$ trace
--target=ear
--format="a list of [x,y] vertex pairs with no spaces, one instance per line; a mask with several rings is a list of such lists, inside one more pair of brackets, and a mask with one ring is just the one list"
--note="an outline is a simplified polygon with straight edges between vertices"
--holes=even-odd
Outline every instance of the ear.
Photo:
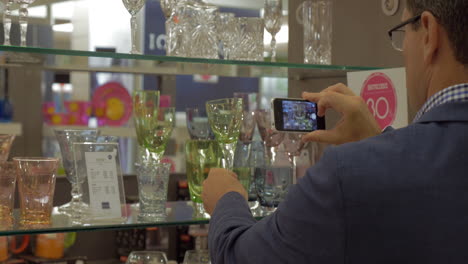
[[439,49],[440,41],[439,42],[441,35],[440,26],[433,14],[426,11],[422,13],[420,22],[421,24],[421,28],[424,32],[423,39],[423,54],[424,62],[428,64],[432,63],[436,56]]

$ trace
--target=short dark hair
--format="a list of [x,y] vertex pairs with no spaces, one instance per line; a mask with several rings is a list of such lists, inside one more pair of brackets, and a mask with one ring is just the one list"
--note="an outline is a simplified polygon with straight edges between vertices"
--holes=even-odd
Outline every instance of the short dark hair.
[[[452,45],[456,59],[466,67],[468,67],[468,0],[406,0],[406,8],[414,15],[418,15],[425,11],[428,11],[434,15],[445,29],[447,31],[448,37]],[[416,28],[419,24],[415,24]]]

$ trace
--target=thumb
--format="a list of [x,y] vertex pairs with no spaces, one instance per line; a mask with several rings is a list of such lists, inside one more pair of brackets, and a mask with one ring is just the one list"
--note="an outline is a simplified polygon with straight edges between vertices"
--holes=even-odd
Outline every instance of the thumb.
[[303,142],[319,142],[324,143],[335,144],[339,141],[339,137],[335,130],[333,129],[331,130],[317,130],[309,133],[303,136],[302,139]]

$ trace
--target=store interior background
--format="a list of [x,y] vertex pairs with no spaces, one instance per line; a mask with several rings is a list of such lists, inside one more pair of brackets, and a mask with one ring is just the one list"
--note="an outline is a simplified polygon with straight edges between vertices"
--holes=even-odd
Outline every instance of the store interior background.
[[[219,77],[217,83],[202,83],[194,81],[194,76],[171,75],[163,76],[77,72],[70,72],[70,82],[73,88],[64,96],[72,100],[90,100],[95,87],[110,80],[119,80],[130,92],[134,89],[157,89],[170,96],[179,113],[168,154],[178,160],[183,154],[183,140],[188,138],[184,119],[185,107],[203,107],[206,100],[217,98],[231,97],[233,92],[244,91],[258,92],[261,98],[261,107],[268,107],[270,98],[275,97],[299,97],[302,91],[318,91],[338,82],[346,83],[346,76],[326,78],[245,78]],[[30,10],[29,45],[43,47],[80,50],[94,50],[98,48],[112,48],[123,53],[130,51],[130,16],[120,0],[89,0],[69,1],[37,0]],[[400,8],[394,16],[387,16],[382,12],[380,0],[334,0],[332,64],[337,65],[388,67],[403,67],[402,53],[393,50],[386,31],[400,21],[404,2],[400,0]],[[15,140],[10,156],[41,156],[54,151],[54,141],[44,127],[41,109],[42,102],[57,98],[58,94],[51,89],[55,73],[28,69],[17,68],[9,70],[9,94],[14,106],[14,122],[22,123],[22,135]],[[303,63],[302,42],[302,26],[297,23],[294,12],[302,1],[298,0],[287,0],[283,2],[284,16],[284,24],[278,36],[278,56],[280,60],[296,63]],[[140,48],[147,54],[163,55],[164,51],[160,37],[164,29],[164,19],[157,0],[148,0],[146,6],[138,15]],[[114,258],[116,254],[115,231],[99,231],[97,232],[79,232],[77,243],[67,254],[72,255],[87,255],[90,260],[101,260]],[[221,6],[221,11],[234,11],[239,16],[260,16],[263,0],[213,0],[208,2]],[[135,139],[127,139],[121,142],[127,152],[121,154],[125,157],[124,164],[126,174],[132,174],[135,152]],[[69,194],[69,188],[65,179],[57,182],[57,203],[66,202]],[[106,66],[121,62],[108,59],[93,59],[89,63]],[[337,118],[338,114],[331,112],[327,114],[327,126],[332,127]],[[136,189],[134,178],[127,178],[126,187],[130,193]],[[18,25],[14,24],[12,30],[12,42],[18,41]],[[265,31],[265,51],[269,50],[269,33]],[[176,255],[173,243],[169,251],[169,257]],[[178,172],[183,173],[183,160],[180,160]],[[0,26],[0,42],[3,42],[3,26]],[[288,70],[295,75],[304,70],[296,69]],[[169,234],[176,234],[176,227],[170,227]],[[409,113],[410,121],[414,113]]]

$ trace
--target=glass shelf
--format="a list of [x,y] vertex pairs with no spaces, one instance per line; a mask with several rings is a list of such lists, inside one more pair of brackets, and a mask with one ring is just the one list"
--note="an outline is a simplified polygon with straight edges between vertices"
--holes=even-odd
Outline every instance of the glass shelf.
[[[58,71],[110,72],[144,74],[175,75],[191,75],[195,74],[224,76],[229,77],[275,77],[297,79],[335,77],[344,77],[348,71],[359,71],[380,69],[373,67],[326,65],[298,64],[284,62],[252,61],[242,61],[211,59],[188,58],[180,57],[149,55],[139,55],[133,54],[54,49],[32,47],[0,46],[0,67],[37,67],[43,70]],[[118,66],[112,66],[112,60],[119,60]],[[298,71],[289,71],[292,69],[298,69]]]
[[[209,223],[209,219],[201,218],[194,218],[193,215],[194,210],[191,201],[176,201],[174,202],[167,202],[166,208],[167,216],[165,221],[153,222],[138,222],[137,218],[138,212],[138,204],[127,205],[127,210],[128,214],[127,218],[120,221],[112,220],[107,221],[102,220],[77,226],[71,224],[70,218],[66,215],[56,213],[57,208],[54,208],[54,211],[52,215],[52,223],[50,227],[38,229],[19,229],[16,225],[10,230],[2,230],[3,227],[0,227],[0,236],[11,235],[37,234],[42,233],[55,233],[100,230],[107,230],[124,229],[168,226],[203,224]],[[18,219],[19,210],[15,209],[15,219]],[[256,217],[256,219],[260,219],[263,217]]]

